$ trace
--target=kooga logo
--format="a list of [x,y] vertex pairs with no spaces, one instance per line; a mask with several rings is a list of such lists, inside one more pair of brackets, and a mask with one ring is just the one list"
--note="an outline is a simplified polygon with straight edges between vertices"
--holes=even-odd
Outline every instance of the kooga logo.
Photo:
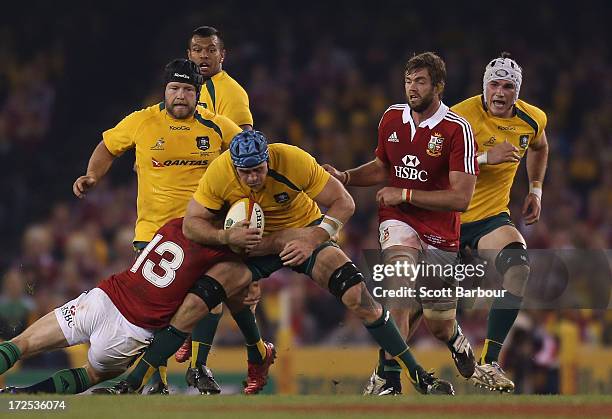
[[189,81],[190,77],[188,75],[184,74],[176,73],[175,71],[174,76],[174,77],[178,77],[186,79],[188,79]]

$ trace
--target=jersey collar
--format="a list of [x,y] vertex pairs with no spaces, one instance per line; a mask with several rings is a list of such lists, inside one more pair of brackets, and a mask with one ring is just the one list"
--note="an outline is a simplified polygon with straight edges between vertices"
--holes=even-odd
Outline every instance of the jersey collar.
[[[418,126],[419,128],[428,127],[430,130],[441,122],[447,113],[449,108],[442,102],[440,102],[440,105],[437,111],[429,118],[421,122]],[[414,121],[411,115],[411,110],[409,106],[405,106],[402,116],[402,120],[404,124],[409,123],[411,127],[415,127]]]

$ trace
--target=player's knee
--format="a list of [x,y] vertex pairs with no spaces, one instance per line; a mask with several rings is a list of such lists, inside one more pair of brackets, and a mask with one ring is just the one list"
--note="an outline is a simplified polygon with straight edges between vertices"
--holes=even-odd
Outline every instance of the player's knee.
[[30,346],[28,338],[23,333],[10,340],[10,342],[17,346],[20,351],[21,357],[24,358],[29,356],[30,354]]
[[216,280],[208,275],[206,275],[197,281],[189,291],[189,293],[198,296],[206,305],[209,312],[216,307],[227,298],[226,293],[222,285]]
[[[337,298],[348,306],[347,303],[354,304],[359,304],[361,297],[361,292],[360,287],[354,287],[364,281],[364,277],[355,265],[351,262],[347,262],[335,270],[330,277],[328,284],[329,291]],[[352,291],[347,295],[346,295],[349,290]],[[360,288],[358,289],[351,289],[353,288]]]
[[430,331],[434,337],[441,341],[446,342],[450,340],[454,332],[454,319],[444,319],[437,318],[425,317],[428,327]]
[[341,300],[344,305],[350,310],[357,313],[362,306],[362,298],[363,292],[362,287],[365,288],[365,285],[361,284],[357,284],[346,290]]
[[496,268],[503,278],[503,287],[512,294],[521,297],[523,297],[530,271],[529,257],[525,245],[520,242],[513,242],[504,247],[499,253],[495,261]]

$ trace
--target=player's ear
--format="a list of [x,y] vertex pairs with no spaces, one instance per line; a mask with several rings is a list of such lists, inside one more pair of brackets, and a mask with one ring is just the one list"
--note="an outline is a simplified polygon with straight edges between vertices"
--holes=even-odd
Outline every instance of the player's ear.
[[226,52],[225,48],[222,48],[220,52],[220,63],[223,63],[224,61],[225,56]]
[[445,84],[442,80],[442,82],[440,82],[435,86],[435,90],[434,90],[437,95],[441,96],[445,86]]

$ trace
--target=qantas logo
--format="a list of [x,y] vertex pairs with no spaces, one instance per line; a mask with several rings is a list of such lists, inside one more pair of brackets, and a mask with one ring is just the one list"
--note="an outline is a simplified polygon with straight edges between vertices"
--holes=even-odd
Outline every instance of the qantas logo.
[[152,159],[152,166],[155,168],[159,168],[173,166],[204,166],[208,165],[208,160],[165,160],[163,163],[153,158]]
[[417,180],[421,182],[426,182],[428,179],[428,175],[427,171],[423,170],[419,170],[417,167],[420,165],[420,161],[417,156],[411,155],[409,154],[404,156],[401,161],[405,166],[394,166],[395,172],[396,177],[402,179],[413,180]]

